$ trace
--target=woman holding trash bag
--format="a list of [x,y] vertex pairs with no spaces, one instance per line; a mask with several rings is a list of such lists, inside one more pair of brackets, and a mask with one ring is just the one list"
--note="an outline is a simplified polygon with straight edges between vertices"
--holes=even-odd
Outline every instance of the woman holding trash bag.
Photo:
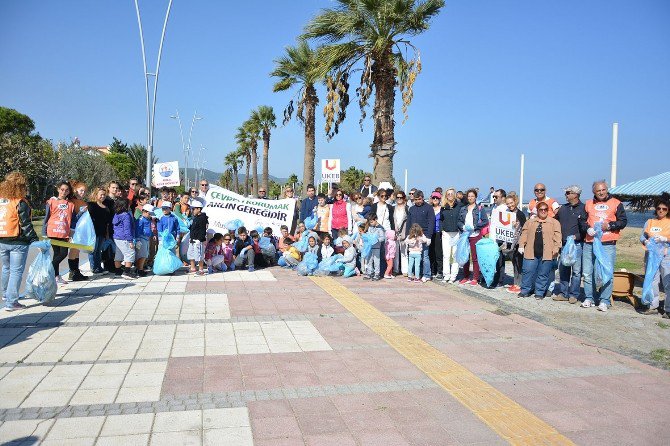
[[513,284],[506,291],[516,294],[521,293],[523,258],[523,254],[517,250],[518,241],[521,231],[527,220],[525,213],[518,208],[519,197],[514,191],[508,193],[505,202],[508,212],[515,214],[516,218],[514,225],[515,233],[517,240],[515,243],[503,243],[501,246],[501,256],[511,261],[513,268]]
[[395,195],[396,204],[393,208],[393,215],[394,227],[396,235],[397,251],[400,255],[396,255],[394,262],[394,271],[405,276],[408,274],[408,255],[406,241],[408,230],[407,226],[408,214],[407,197],[404,191],[400,190]]
[[12,311],[21,309],[26,307],[18,302],[20,283],[25,266],[30,243],[34,242],[39,240],[31,221],[31,209],[26,199],[27,185],[25,176],[18,172],[10,172],[0,184],[0,256],[2,263],[1,291],[5,302],[5,311]]
[[523,262],[521,290],[517,297],[529,297],[534,289],[536,299],[543,299],[548,287],[553,269],[553,263],[558,256],[561,246],[561,227],[559,222],[552,217],[548,217],[549,207],[547,203],[541,202],[536,206],[537,218],[530,219],[524,224],[518,244],[518,250],[524,257]]
[[[75,206],[70,199],[72,190],[70,185],[67,181],[62,181],[56,185],[57,196],[49,199],[46,204],[46,210],[43,227],[43,234],[53,240],[64,242],[68,242],[76,222],[76,214]],[[54,268],[56,278],[56,282],[60,285],[66,285],[68,282],[63,279],[59,273],[59,265],[68,255],[68,248],[52,244],[53,254],[52,264]]]
[[473,268],[473,277],[469,280],[469,274],[470,264],[468,261],[463,267],[463,277],[459,283],[462,285],[477,285],[480,277],[480,272],[475,245],[485,234],[482,233],[488,228],[489,222],[487,214],[482,208],[476,204],[477,194],[477,190],[471,189],[466,192],[467,201],[467,205],[462,206],[459,213],[458,228],[461,233],[459,237],[465,236],[465,232],[469,233],[470,257]]
[[[71,186],[74,193],[71,196],[70,201],[74,204],[77,217],[77,220],[87,209],[87,205],[86,198],[87,188],[86,184],[81,182],[71,181]],[[70,271],[68,276],[68,280],[73,281],[79,281],[88,280],[88,277],[82,274],[79,268],[79,260],[80,250],[73,248],[69,250],[68,259],[68,264]]]
[[105,270],[102,267],[102,259],[103,245],[111,243],[113,211],[113,207],[109,207],[107,203],[114,203],[113,201],[107,200],[106,196],[107,192],[104,188],[99,187],[94,189],[90,196],[91,201],[88,204],[88,211],[94,227],[96,238],[94,249],[89,255],[89,263],[93,274],[104,274]]
[[656,243],[661,245],[659,250],[661,255],[659,266],[653,274],[653,278],[651,284],[651,292],[653,296],[651,303],[640,310],[640,314],[651,315],[659,313],[659,281],[662,281],[666,296],[662,318],[669,318],[670,308],[670,269],[670,247],[669,243],[670,237],[670,196],[666,192],[657,202],[655,207],[656,215],[654,219],[649,219],[646,223],[642,234],[640,240],[645,250],[645,270],[647,275],[651,272],[646,269],[649,266],[651,253],[646,249],[651,239]]

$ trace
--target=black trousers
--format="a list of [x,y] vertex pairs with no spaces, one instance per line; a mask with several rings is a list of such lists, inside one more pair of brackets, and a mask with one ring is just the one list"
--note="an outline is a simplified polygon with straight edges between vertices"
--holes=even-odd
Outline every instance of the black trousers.
[[[68,253],[68,248],[66,247],[57,246],[52,244],[53,256],[52,263],[56,276],[60,275],[59,272],[59,264],[67,257]],[[51,238],[54,240],[67,241],[67,239]]]
[[431,271],[432,275],[442,274],[443,266],[443,259],[442,244],[441,240],[442,236],[441,231],[435,231],[431,237],[431,243],[429,247],[429,256]]

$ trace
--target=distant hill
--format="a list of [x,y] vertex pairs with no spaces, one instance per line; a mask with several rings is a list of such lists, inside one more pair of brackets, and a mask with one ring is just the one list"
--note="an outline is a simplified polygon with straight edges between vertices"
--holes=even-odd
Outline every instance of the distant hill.
[[[204,168],[203,173],[203,177],[208,180],[209,183],[218,184],[220,178],[222,174],[221,172],[215,172]],[[189,183],[193,184],[196,177],[196,169],[192,168],[188,168],[188,173]],[[282,185],[287,181],[287,178],[275,177],[276,176],[269,175],[270,180]],[[244,179],[244,174],[237,174],[241,183]],[[182,167],[180,170],[183,179],[184,176],[184,169]],[[258,177],[260,182],[262,177],[259,171],[259,175]]]

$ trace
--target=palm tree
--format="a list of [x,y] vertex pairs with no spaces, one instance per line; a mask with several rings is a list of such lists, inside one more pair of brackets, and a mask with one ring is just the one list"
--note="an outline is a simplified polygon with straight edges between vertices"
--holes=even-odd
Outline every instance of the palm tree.
[[[280,79],[273,87],[273,92],[284,91],[296,85],[301,85],[297,93],[298,98],[296,115],[299,121],[304,127],[304,142],[305,140],[303,175],[303,195],[306,194],[306,189],[309,184],[314,184],[315,168],[315,111],[319,101],[316,93],[315,84],[325,78],[325,73],[319,71],[316,57],[317,53],[313,50],[305,40],[300,40],[296,47],[290,46],[286,48],[286,54],[275,61],[276,68],[270,75]],[[284,112],[284,125],[290,120],[294,109],[292,99]]]
[[[362,64],[361,84],[357,91],[361,113],[360,126],[364,120],[369,99],[374,88],[375,98],[373,111],[374,133],[370,156],[374,158],[373,172],[375,182],[392,181],[394,156],[396,143],[394,136],[394,104],[396,88],[398,84],[402,95],[404,116],[407,120],[407,109],[413,98],[413,84],[421,69],[420,52],[408,39],[427,30],[429,26],[429,20],[437,14],[444,5],[444,0],[335,0],[338,5],[334,8],[325,9],[305,26],[304,38],[317,39],[327,44],[319,50],[319,62],[331,72],[326,80],[328,103],[323,111],[326,118],[326,133],[330,139],[338,132],[338,124],[344,120],[349,99],[348,92],[348,80],[352,70],[359,68],[357,64]],[[407,60],[409,50],[412,58]]]
[[243,164],[242,159],[242,154],[240,150],[236,150],[227,154],[224,159],[224,164],[228,166],[232,174],[233,183],[234,191],[239,194],[239,178],[238,173],[241,166]]
[[253,119],[253,110],[250,117],[243,123],[243,127],[246,133],[251,157],[251,166],[253,177],[253,194],[257,194],[258,190],[258,171],[257,167],[258,157],[257,153],[258,139],[260,137],[261,129],[259,122]]
[[232,186],[233,180],[233,175],[232,168],[228,168],[220,175],[219,182],[221,186],[227,189],[232,189],[231,184]]
[[271,129],[276,127],[276,118],[272,107],[264,105],[263,106],[259,106],[257,110],[253,111],[251,119],[262,132],[263,144],[262,187],[268,192],[269,181],[269,168],[268,164]]
[[247,132],[243,125],[237,129],[236,140],[238,147],[238,151],[242,159],[246,164],[246,168],[244,190],[245,195],[249,195],[249,174],[250,168],[252,161],[252,156],[249,137]]

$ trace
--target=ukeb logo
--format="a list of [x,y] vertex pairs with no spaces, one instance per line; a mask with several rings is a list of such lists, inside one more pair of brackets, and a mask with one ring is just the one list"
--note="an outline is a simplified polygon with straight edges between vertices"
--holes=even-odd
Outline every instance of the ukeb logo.
[[604,211],[609,210],[609,206],[606,204],[602,203],[600,204],[596,204],[594,207],[596,211]]

